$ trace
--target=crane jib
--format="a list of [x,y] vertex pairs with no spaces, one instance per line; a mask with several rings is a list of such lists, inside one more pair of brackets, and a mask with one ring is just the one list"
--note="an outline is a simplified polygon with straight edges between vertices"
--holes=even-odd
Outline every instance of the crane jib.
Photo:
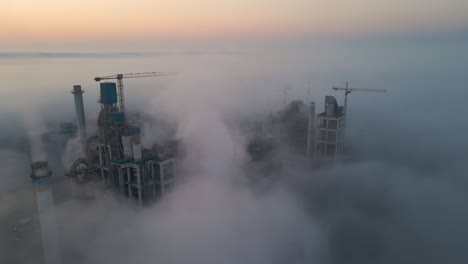
[[174,72],[143,72],[141,73],[132,73],[118,74],[102,77],[96,77],[93,79],[97,82],[104,80],[106,80],[117,79],[118,93],[119,101],[119,105],[120,111],[124,113],[125,111],[125,107],[123,78],[134,78],[153,77],[173,75],[175,75],[178,73]]
[[115,79],[132,78],[136,78],[153,77],[164,76],[177,75],[177,72],[144,72],[140,73],[133,73],[117,74],[109,76],[99,77],[95,77],[94,80],[97,81],[108,80]]

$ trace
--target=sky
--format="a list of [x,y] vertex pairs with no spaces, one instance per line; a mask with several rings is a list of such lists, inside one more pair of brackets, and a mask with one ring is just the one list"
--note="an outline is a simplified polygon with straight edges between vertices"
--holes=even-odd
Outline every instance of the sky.
[[100,44],[123,41],[127,43],[135,43],[159,40],[194,40],[271,37],[309,37],[329,35],[390,34],[453,31],[468,29],[468,17],[465,12],[468,8],[468,2],[460,0],[437,1],[433,0],[392,1],[374,0],[341,1],[335,0],[294,0],[290,1],[270,0],[253,0],[249,1],[227,0],[206,0],[202,1],[190,0],[157,1],[105,0],[98,1],[88,0],[51,0],[47,1],[31,0],[22,0],[10,1],[2,0],[0,6],[0,51],[24,51],[51,50],[61,45],[86,44],[91,48]]

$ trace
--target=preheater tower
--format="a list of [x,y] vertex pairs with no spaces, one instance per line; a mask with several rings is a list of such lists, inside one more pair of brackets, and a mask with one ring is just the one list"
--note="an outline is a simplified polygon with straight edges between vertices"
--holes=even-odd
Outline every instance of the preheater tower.
[[[116,188],[122,196],[137,201],[140,206],[163,195],[175,182],[175,158],[173,154],[162,151],[143,149],[140,140],[140,128],[129,124],[124,113],[123,87],[122,78],[134,78],[172,75],[173,73],[148,72],[144,73],[119,74],[105,77],[96,77],[95,81],[117,79],[118,84],[110,82],[101,82],[99,103],[101,107],[97,120],[98,132],[96,136],[86,139],[85,121],[81,86],[75,85],[72,93],[75,97],[75,103],[80,131],[80,137],[83,136],[87,152],[88,164],[91,168],[86,171],[98,171],[103,181]],[[83,158],[79,158],[74,165],[73,172],[77,173],[77,166],[83,162]],[[116,92],[118,86],[120,93]]]
[[320,159],[326,158],[335,160],[342,151],[345,128],[345,114],[343,107],[339,107],[336,100],[333,96],[325,96],[325,111],[317,115],[317,126],[315,138],[315,156]]

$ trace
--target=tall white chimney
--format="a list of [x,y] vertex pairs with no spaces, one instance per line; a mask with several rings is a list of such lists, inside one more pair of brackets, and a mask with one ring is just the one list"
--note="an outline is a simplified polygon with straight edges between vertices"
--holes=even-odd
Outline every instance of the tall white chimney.
[[35,187],[41,234],[44,258],[45,264],[60,264],[61,262],[60,250],[58,236],[56,221],[56,217],[54,209],[53,196],[50,181],[51,172],[46,161],[33,162],[31,166],[31,176]]

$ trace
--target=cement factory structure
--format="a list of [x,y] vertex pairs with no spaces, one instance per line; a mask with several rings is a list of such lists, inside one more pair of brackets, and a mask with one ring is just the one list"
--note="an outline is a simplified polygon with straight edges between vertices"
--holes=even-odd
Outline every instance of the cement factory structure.
[[369,89],[349,88],[347,81],[344,88],[335,87],[331,88],[336,91],[344,91],[344,103],[341,107],[334,96],[328,95],[324,97],[324,110],[316,115],[315,102],[310,102],[308,111],[302,101],[297,100],[291,102],[275,114],[270,114],[262,129],[264,136],[258,136],[259,132],[255,132],[255,137],[248,146],[248,150],[253,160],[257,160],[261,157],[266,157],[271,156],[267,153],[276,148],[270,145],[286,145],[287,150],[300,154],[305,152],[306,156],[310,158],[317,164],[327,163],[327,161],[334,161],[342,156],[345,143],[345,137],[348,95],[353,91],[378,92],[386,92],[386,90],[376,89]]
[[[73,92],[78,123],[78,132],[81,142],[83,156],[76,161],[71,168],[69,175],[74,177],[78,183],[85,183],[94,175],[111,187],[122,196],[135,201],[140,207],[164,195],[175,181],[176,167],[175,153],[161,147],[154,146],[150,149],[143,149],[141,142],[141,132],[140,127],[132,123],[125,112],[125,107],[123,79],[130,78],[151,77],[173,75],[174,73],[148,72],[142,73],[119,74],[102,77],[96,77],[95,81],[100,82],[100,95],[99,99],[100,109],[97,119],[97,134],[87,138],[85,114],[83,102],[83,91],[79,85],[73,86]],[[330,160],[336,160],[342,153],[344,148],[347,110],[347,95],[353,91],[361,91],[384,92],[386,90],[349,88],[347,82],[344,88],[332,87],[336,91],[341,90],[345,91],[344,106],[339,106],[334,96],[325,96],[324,111],[316,114],[315,103],[311,101],[308,112],[304,104],[300,100],[293,101],[277,113],[269,116],[266,129],[261,129],[267,132],[263,139],[254,142],[247,147],[255,161],[274,149],[268,144],[281,143],[290,152],[301,153],[319,162]],[[106,82],[114,79],[118,82]]]
[[338,105],[337,100],[332,96],[325,96],[325,111],[317,115],[317,123],[308,126],[316,126],[314,156],[319,159],[328,158],[336,159],[338,155],[342,153],[344,140],[345,122],[345,116],[344,107]]
[[[123,96],[123,78],[149,77],[173,74],[151,72],[149,73],[119,74],[105,77],[95,77],[96,81],[100,82],[100,94],[99,98],[100,110],[97,116],[97,132],[88,138],[86,127],[83,91],[80,85],[73,86],[72,93],[74,97],[78,134],[80,140],[81,156],[73,164],[68,174],[80,186],[95,180],[103,183],[121,197],[134,201],[140,208],[161,197],[172,187],[176,180],[176,152],[172,149],[155,145],[148,149],[143,148],[141,141],[141,128],[133,123],[125,112],[125,102]],[[345,106],[339,106],[334,96],[325,96],[324,111],[316,114],[315,102],[311,102],[308,108],[299,100],[293,101],[275,114],[270,114],[265,124],[256,126],[256,138],[249,143],[247,150],[251,155],[253,162],[262,165],[257,172],[264,171],[269,174],[281,160],[273,157],[275,145],[285,145],[288,153],[304,154],[316,163],[337,160],[342,153],[345,139],[347,95],[352,91],[364,91],[385,92],[385,90],[363,89],[349,88],[346,82],[346,88],[332,88],[345,91]],[[53,203],[50,177],[52,173],[46,161],[37,161],[31,164],[31,177],[35,187],[44,258],[46,264],[61,264],[60,246]],[[116,79],[117,83],[99,81]]]
[[[140,127],[132,123],[125,112],[125,101],[123,95],[123,78],[151,77],[169,75],[174,73],[149,72],[145,73],[119,74],[94,78],[100,85],[100,96],[98,101],[101,110],[97,116],[97,133],[91,137],[87,136],[82,86],[74,85],[72,92],[74,99],[77,118],[78,133],[81,143],[82,155],[72,166],[69,174],[79,183],[85,183],[93,179],[98,179],[113,189],[121,196],[136,202],[141,207],[164,195],[174,182],[176,173],[176,161],[175,154],[163,148],[154,146],[150,149],[143,149],[141,142],[141,131]],[[289,146],[290,150],[303,153],[317,161],[336,160],[342,152],[344,143],[346,108],[338,105],[337,100],[332,96],[325,96],[324,111],[316,115],[315,110],[315,103],[310,103],[309,112],[301,101],[293,101],[275,115],[270,115],[267,130],[269,137],[276,138],[276,142],[282,142]],[[258,144],[252,144],[248,150],[256,152],[255,157],[263,156],[262,152],[274,149],[268,146],[272,141],[265,140]],[[352,90],[346,86],[345,91],[345,105],[347,102],[347,96]],[[114,79],[118,82],[107,82]],[[333,88],[339,90],[342,88]]]
[[[89,180],[91,175],[97,174],[99,179],[115,189],[121,196],[137,202],[140,207],[162,196],[174,183],[176,170],[175,154],[169,152],[162,148],[143,149],[141,142],[140,127],[130,123],[124,110],[123,89],[122,78],[128,75],[120,74],[114,76],[98,77],[94,80],[118,79],[119,85],[119,92],[117,92],[117,84],[113,82],[101,82],[99,103],[101,109],[97,117],[98,133],[90,138],[86,138],[86,131],[83,100],[81,86],[75,85],[72,92],[74,96],[78,123],[78,129],[83,149],[84,156],[76,161],[71,168],[69,175],[75,178],[77,182],[83,183]],[[159,73],[150,73],[144,77],[166,75]],[[131,79],[137,74],[129,74]]]
[[[337,100],[332,96],[325,96],[324,111],[316,115],[315,102],[311,102],[307,111],[305,104],[299,100],[293,101],[274,115],[270,115],[268,118],[266,133],[265,137],[272,137],[271,143],[281,144],[285,145],[288,150],[301,155],[305,152],[306,156],[318,161],[336,160],[341,154],[343,149],[345,125],[345,116],[344,107],[338,105]],[[270,147],[265,149],[274,149]]]

